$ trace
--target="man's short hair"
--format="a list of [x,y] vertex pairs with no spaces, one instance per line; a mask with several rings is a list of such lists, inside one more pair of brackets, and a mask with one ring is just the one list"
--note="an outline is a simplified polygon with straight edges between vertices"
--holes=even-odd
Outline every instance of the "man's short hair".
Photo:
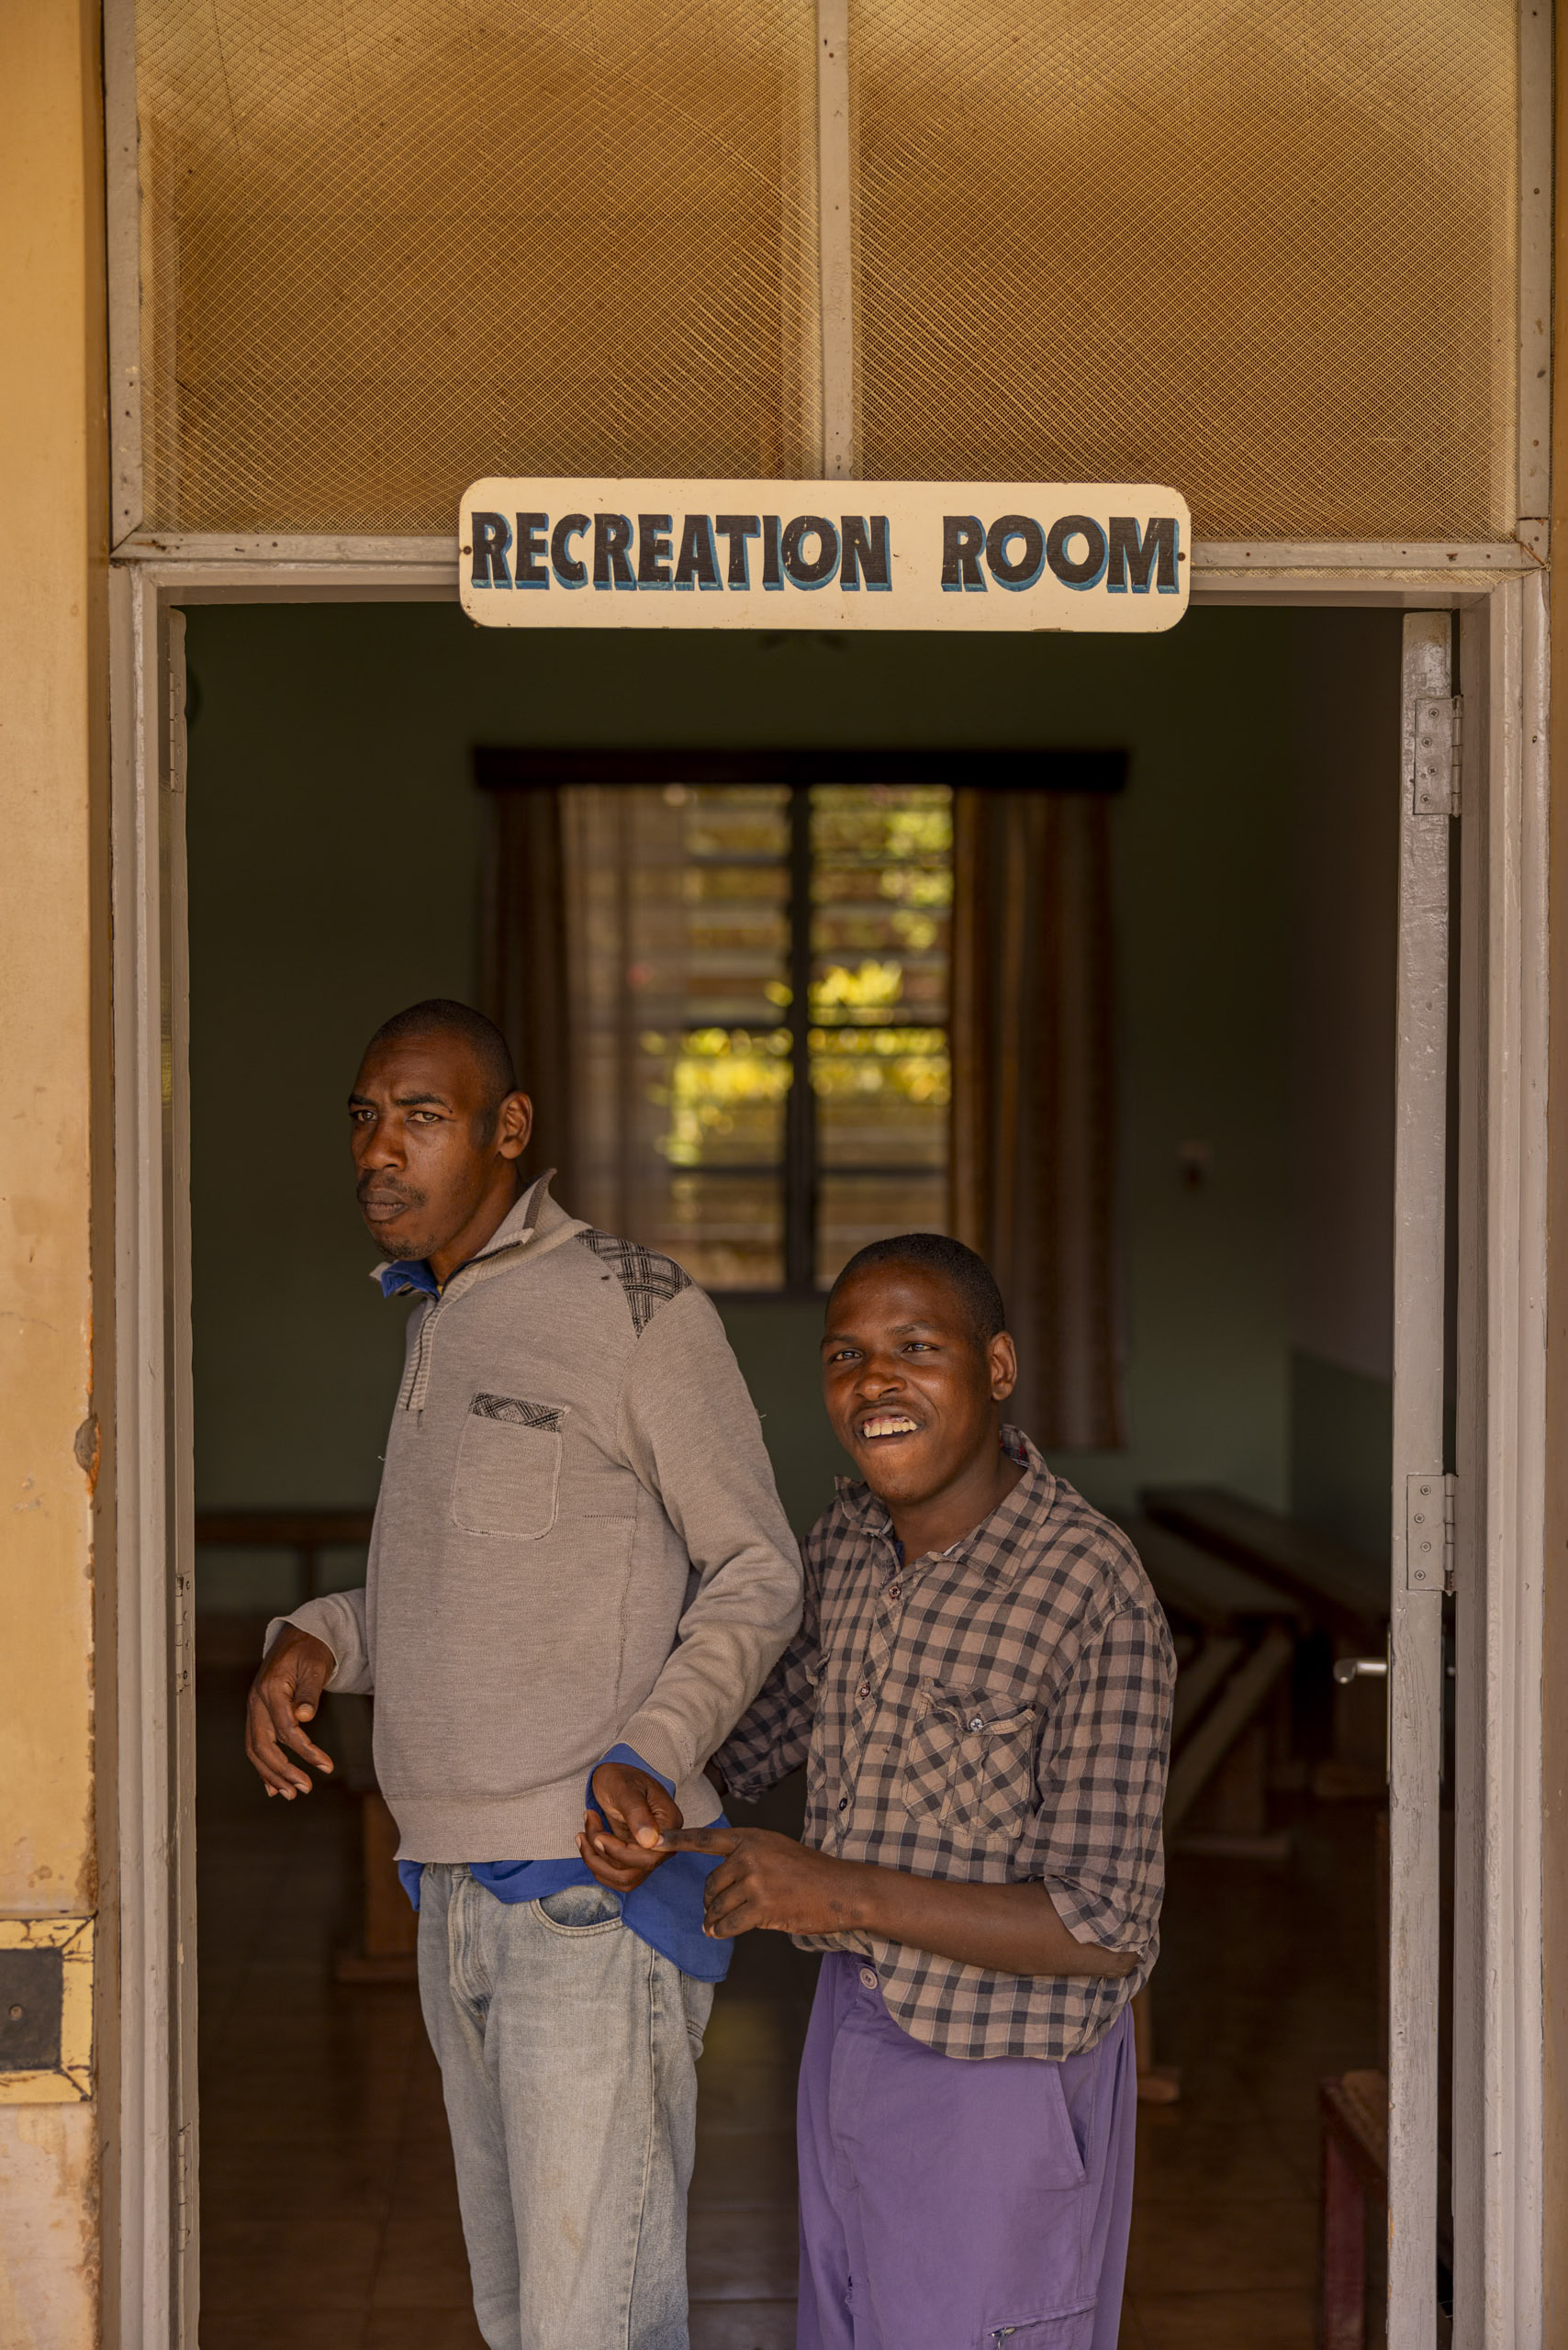
[[518,1090],[512,1055],[503,1034],[488,1018],[465,1003],[450,999],[428,999],[405,1009],[383,1023],[369,1041],[365,1056],[377,1048],[437,1036],[456,1038],[468,1045],[479,1065],[485,1081],[487,1111],[494,1113],[507,1095]]
[[1005,1312],[1000,1289],[991,1268],[977,1252],[954,1237],[934,1232],[917,1231],[876,1240],[858,1250],[843,1268],[834,1285],[834,1292],[853,1275],[886,1264],[900,1264],[938,1275],[959,1293],[980,1344],[984,1345],[1005,1329]]

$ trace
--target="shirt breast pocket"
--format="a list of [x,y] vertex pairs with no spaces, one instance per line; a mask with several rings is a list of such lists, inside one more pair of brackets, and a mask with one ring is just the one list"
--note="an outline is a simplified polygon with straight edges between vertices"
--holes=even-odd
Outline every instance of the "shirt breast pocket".
[[908,1813],[952,1833],[971,1838],[1014,1837],[1034,1803],[1036,1710],[1011,1698],[929,1685],[919,1692],[906,1741],[903,1777],[903,1801]]
[[566,1408],[481,1392],[471,1402],[459,1447],[451,1501],[452,1522],[466,1532],[493,1537],[538,1539],[552,1529],[557,1515]]

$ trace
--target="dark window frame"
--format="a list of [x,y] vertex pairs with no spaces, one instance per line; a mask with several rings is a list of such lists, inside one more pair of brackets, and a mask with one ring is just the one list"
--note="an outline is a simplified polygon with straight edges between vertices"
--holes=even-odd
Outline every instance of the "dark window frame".
[[[782,786],[789,788],[790,951],[791,1067],[808,1072],[812,901],[812,789],[814,785],[934,784],[996,789],[1119,792],[1126,782],[1128,754],[1114,749],[758,750],[555,750],[481,744],[474,753],[475,781],[486,792],[584,785],[633,787],[675,783]],[[787,1099],[783,1183],[784,1281],[776,1287],[725,1290],[722,1295],[740,1301],[821,1298],[815,1266],[818,1188],[815,1095],[810,1083],[792,1083]],[[843,1171],[874,1173],[869,1167]]]

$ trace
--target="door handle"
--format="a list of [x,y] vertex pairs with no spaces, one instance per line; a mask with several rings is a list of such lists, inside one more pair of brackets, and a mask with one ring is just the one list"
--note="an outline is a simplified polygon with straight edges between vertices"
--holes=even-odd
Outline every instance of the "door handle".
[[[1361,1677],[1387,1678],[1388,1665],[1386,1657],[1377,1658],[1347,1658],[1337,1660],[1333,1665],[1333,1677],[1337,1684],[1347,1686]],[[1446,1664],[1445,1677],[1452,1681],[1456,1676],[1456,1665],[1451,1662]]]
[[[1390,1652],[1387,1649],[1381,1656],[1343,1658],[1334,1661],[1333,1678],[1337,1685],[1346,1688],[1362,1677],[1388,1682],[1390,1675]],[[1385,1778],[1392,1774],[1392,1709],[1385,1697],[1384,1715],[1385,1746]]]

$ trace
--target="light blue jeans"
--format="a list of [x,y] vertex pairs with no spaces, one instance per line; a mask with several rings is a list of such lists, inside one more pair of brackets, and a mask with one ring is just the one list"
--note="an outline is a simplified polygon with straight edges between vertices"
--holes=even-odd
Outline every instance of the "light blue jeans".
[[476,1881],[465,1865],[426,1863],[420,1886],[419,1969],[423,2018],[442,2070],[477,2322],[490,2350],[687,2350],[686,2206],[694,2154],[697,2058],[714,1993],[622,1927],[617,1897],[595,1886],[574,1886],[540,1901],[506,1905]]

